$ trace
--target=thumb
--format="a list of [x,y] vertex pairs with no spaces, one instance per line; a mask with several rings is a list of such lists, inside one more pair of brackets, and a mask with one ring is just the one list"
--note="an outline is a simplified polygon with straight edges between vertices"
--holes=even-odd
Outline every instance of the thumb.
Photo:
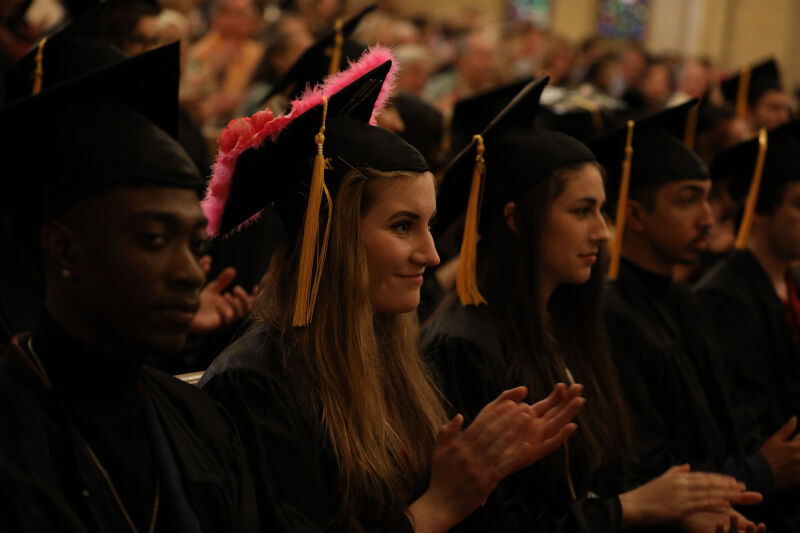
[[222,293],[233,281],[236,275],[236,269],[232,267],[227,267],[219,274],[217,278],[208,284],[209,288],[214,291],[218,293]]
[[440,428],[436,438],[435,447],[440,447],[445,446],[451,442],[456,437],[462,426],[465,418],[459,413],[455,417],[446,423]]
[[794,433],[797,427],[797,419],[794,415],[788,421],[776,434],[782,442],[788,440],[790,436]]
[[507,390],[502,393],[496,398],[495,402],[500,402],[508,400],[518,403],[522,401],[527,395],[527,387],[523,386],[520,386],[515,388]]
[[664,474],[686,473],[691,471],[691,466],[687,463],[685,464],[677,465],[672,467],[668,469]]

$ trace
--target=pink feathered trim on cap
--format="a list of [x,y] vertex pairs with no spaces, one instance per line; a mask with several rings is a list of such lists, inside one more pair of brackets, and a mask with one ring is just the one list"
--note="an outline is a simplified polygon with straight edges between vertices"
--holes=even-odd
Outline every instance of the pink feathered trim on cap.
[[[208,221],[208,234],[215,237],[218,233],[226,203],[230,190],[237,159],[244,150],[260,145],[264,142],[273,142],[288,124],[307,111],[322,104],[322,96],[330,97],[343,89],[368,72],[389,60],[393,62],[376,101],[370,121],[372,125],[376,125],[376,118],[387,103],[394,89],[398,65],[389,49],[382,46],[374,46],[365,52],[359,60],[351,63],[347,69],[327,78],[320,84],[307,90],[297,99],[291,102],[290,113],[277,117],[268,109],[262,110],[249,117],[242,117],[231,120],[218,139],[219,151],[205,197],[201,204]],[[259,218],[259,212],[242,224],[240,228]]]

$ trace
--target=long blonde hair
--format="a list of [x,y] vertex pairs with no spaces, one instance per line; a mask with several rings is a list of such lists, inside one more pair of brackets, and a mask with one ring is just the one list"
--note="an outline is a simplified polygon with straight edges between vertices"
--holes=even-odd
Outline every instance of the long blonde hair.
[[339,465],[338,494],[341,512],[339,521],[350,530],[363,530],[363,510],[378,521],[396,518],[426,486],[429,478],[430,462],[436,432],[445,419],[441,398],[427,366],[420,356],[416,311],[393,316],[374,312],[369,297],[369,278],[365,249],[359,234],[361,216],[375,200],[368,183],[409,178],[418,175],[400,171],[383,173],[370,169],[351,170],[343,179],[335,198],[329,248],[311,325],[293,329],[291,322],[301,235],[298,240],[278,249],[260,286],[256,316],[281,331],[290,349],[286,356],[296,358],[310,383],[309,395],[319,410],[323,432],[329,441]]

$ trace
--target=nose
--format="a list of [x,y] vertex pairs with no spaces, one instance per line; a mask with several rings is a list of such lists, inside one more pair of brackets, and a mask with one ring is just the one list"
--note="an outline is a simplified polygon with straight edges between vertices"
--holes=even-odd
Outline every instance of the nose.
[[417,247],[412,255],[412,261],[418,264],[428,267],[432,267],[436,266],[440,263],[440,259],[436,250],[433,238],[430,232],[426,232],[419,242]]
[[713,224],[714,220],[714,216],[712,208],[710,203],[706,197],[703,202],[702,208],[702,212],[698,221],[698,227],[702,229],[709,229]]
[[608,242],[610,238],[610,234],[605,219],[601,213],[596,214],[596,221],[592,229],[591,240],[593,244],[604,244]]
[[173,285],[192,290],[201,288],[205,281],[205,272],[201,265],[200,260],[191,248],[188,244],[180,247],[175,252],[173,259],[170,265],[170,280]]

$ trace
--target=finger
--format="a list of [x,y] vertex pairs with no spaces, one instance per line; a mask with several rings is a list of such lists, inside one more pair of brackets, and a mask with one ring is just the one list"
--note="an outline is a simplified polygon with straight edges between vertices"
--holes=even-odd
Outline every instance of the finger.
[[525,407],[506,399],[501,403],[493,402],[481,411],[478,416],[462,434],[463,443],[480,453],[485,453],[490,446],[495,445],[505,448],[514,440],[521,441],[526,437],[526,431],[519,425],[525,415]]
[[222,293],[231,283],[234,279],[236,275],[236,270],[232,267],[227,267],[217,276],[218,277],[207,285],[213,290],[218,293]]
[[455,417],[440,427],[436,440],[435,445],[437,448],[446,446],[455,439],[463,424],[464,419],[461,414],[457,414]]
[[555,436],[542,440],[538,446],[531,442],[535,456],[532,458],[531,463],[532,463],[551,453],[563,445],[578,428],[577,424],[573,423],[569,423],[562,428]]
[[787,422],[786,424],[779,429],[776,435],[782,440],[788,440],[790,436],[794,433],[797,427],[797,416],[792,416]]
[[688,508],[689,512],[709,511],[713,511],[729,507],[729,503],[726,499],[717,497],[709,497],[707,498],[697,498],[688,503]]
[[500,394],[492,403],[498,402],[497,403],[509,400],[517,403],[525,399],[527,395],[527,387],[523,386],[520,386],[515,388],[507,390]]
[[538,417],[542,416],[548,411],[558,404],[565,393],[566,387],[563,383],[558,383],[547,397],[532,405]]
[[745,491],[747,492],[742,492],[729,499],[730,503],[734,505],[755,505],[761,503],[763,500],[763,496],[761,493],[752,491]]
[[254,297],[248,293],[247,293],[245,289],[238,285],[233,289],[234,295],[244,303],[247,312],[252,311],[254,299]]
[[219,300],[214,304],[220,317],[220,319],[223,325],[230,325],[233,321],[235,317],[235,312],[231,305],[224,298]]
[[200,260],[200,265],[202,269],[207,276],[210,271],[212,262],[212,259],[210,255],[204,255]]
[[713,490],[718,489],[727,490],[733,488],[744,490],[746,486],[731,476],[722,474],[703,472],[689,472],[681,474],[687,482],[687,488],[690,490]]
[[562,427],[571,421],[586,402],[585,398],[579,397],[574,399],[562,407],[551,410],[550,418],[544,420],[545,425],[543,433],[547,437],[553,435]]
[[223,296],[228,304],[233,308],[235,315],[234,319],[239,319],[243,317],[247,312],[247,307],[245,303],[231,293],[225,293]]

